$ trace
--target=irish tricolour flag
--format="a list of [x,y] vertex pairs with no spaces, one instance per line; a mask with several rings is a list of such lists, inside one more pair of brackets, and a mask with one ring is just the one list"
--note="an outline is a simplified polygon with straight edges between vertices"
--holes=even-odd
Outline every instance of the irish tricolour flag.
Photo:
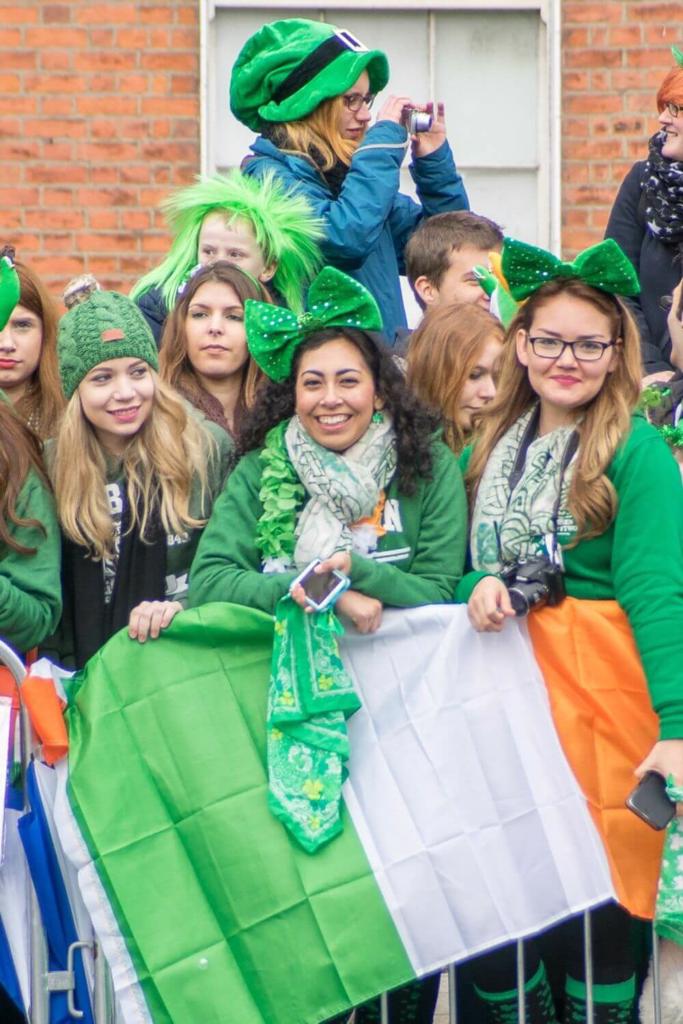
[[[559,712],[553,708],[526,630],[510,622],[501,635],[477,635],[460,607],[438,607],[386,612],[380,632],[371,638],[347,633],[342,651],[363,703],[349,722],[351,757],[344,793],[344,832],[312,856],[303,851],[268,810],[265,759],[266,697],[272,638],[271,617],[219,603],[181,614],[159,641],[139,646],[122,633],[113,639],[78,678],[67,715],[70,740],[68,772],[62,767],[55,813],[61,842],[78,875],[79,887],[111,967],[119,1009],[126,1024],[315,1024],[385,990],[501,943],[526,935],[624,891],[608,849],[613,809],[601,807],[581,788],[565,751]],[[540,636],[536,647],[553,650],[552,640]],[[647,827],[632,819],[639,834],[647,838]]]

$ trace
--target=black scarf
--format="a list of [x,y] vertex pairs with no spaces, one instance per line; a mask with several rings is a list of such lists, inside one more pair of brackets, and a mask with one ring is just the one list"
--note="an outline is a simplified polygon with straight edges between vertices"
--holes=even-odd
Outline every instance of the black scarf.
[[649,153],[641,185],[644,194],[645,216],[648,231],[661,242],[668,245],[683,244],[683,161],[672,161],[662,156],[664,133],[656,132],[650,140]]
[[107,605],[104,600],[103,562],[91,558],[87,549],[65,538],[62,546],[64,597],[64,623],[73,635],[75,666],[79,669],[114,633],[127,626],[131,610],[144,600],[163,600],[165,596],[166,558],[166,540],[157,511],[147,531],[150,541],[142,542],[137,526],[131,531],[128,501],[125,496],[121,527],[121,540],[114,587],[111,600]]

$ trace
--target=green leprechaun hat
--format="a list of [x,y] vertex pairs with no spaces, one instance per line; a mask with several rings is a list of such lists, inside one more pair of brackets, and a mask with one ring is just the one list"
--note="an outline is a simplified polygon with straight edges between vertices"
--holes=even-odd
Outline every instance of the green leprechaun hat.
[[264,122],[286,122],[306,118],[322,101],[341,95],[355,83],[364,70],[368,73],[371,93],[376,94],[386,86],[390,74],[386,54],[378,50],[369,50],[349,32],[326,23],[303,19],[287,19],[266,24],[246,41],[233,68],[230,86],[230,107],[235,117],[254,131],[259,131]]

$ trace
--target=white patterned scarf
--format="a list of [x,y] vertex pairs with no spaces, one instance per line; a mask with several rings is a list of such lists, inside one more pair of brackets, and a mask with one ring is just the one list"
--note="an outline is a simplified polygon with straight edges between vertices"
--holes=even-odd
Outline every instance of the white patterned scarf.
[[315,558],[325,558],[337,551],[355,549],[353,524],[371,515],[396,469],[396,451],[395,436],[391,420],[384,414],[381,422],[371,422],[363,437],[344,453],[337,453],[319,444],[306,432],[297,416],[292,417],[285,433],[285,444],[294,469],[310,497],[299,517],[296,529],[295,566],[304,567]]
[[536,410],[536,406],[517,420],[501,438],[490,455],[479,485],[473,513],[470,536],[471,558],[473,569],[498,573],[504,566],[548,552],[548,539],[553,531],[553,519],[559,488],[561,493],[556,532],[564,535],[575,532],[576,524],[567,507],[567,496],[573,473],[576,455],[562,475],[562,461],[574,426],[564,426],[534,439],[529,446],[522,474],[511,493],[509,481],[519,449],[530,421]]

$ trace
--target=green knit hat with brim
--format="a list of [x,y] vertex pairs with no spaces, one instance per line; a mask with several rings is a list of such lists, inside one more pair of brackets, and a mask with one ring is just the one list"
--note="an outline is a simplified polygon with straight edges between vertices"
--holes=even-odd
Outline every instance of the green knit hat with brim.
[[368,73],[371,93],[376,94],[387,85],[389,74],[388,62],[385,54],[378,50],[368,50],[349,32],[326,23],[302,19],[288,19],[266,24],[245,43],[233,68],[230,86],[230,107],[235,117],[254,131],[260,131],[264,122],[288,122],[305,118],[323,101],[340,95],[353,86],[363,71]]
[[58,337],[58,360],[64,394],[69,400],[89,371],[102,362],[124,357],[142,360],[154,369],[158,370],[158,353],[151,330],[137,306],[127,297],[116,292],[96,291],[65,314],[60,321]]

